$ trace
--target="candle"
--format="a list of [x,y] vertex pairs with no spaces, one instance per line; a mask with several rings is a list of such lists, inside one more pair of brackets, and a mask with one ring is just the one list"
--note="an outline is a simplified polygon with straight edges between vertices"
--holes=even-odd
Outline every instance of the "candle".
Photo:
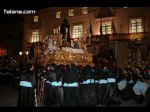
[[68,33],[68,28],[66,28],[66,33]]
[[59,32],[59,29],[57,27],[56,31],[58,35]]
[[56,31],[54,28],[54,33],[55,35]]
[[58,32],[60,35],[60,25],[58,28]]

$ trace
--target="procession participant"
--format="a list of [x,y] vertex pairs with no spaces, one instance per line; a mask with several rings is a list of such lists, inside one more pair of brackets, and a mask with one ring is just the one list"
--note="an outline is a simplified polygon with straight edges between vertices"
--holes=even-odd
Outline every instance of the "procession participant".
[[133,73],[131,69],[129,68],[124,68],[123,71],[122,76],[122,80],[120,77],[120,81],[118,83],[118,88],[120,92],[120,97],[121,95],[122,99],[126,101],[134,98],[135,97],[133,92],[132,87],[133,87],[135,83],[133,77]]
[[145,102],[146,106],[148,106],[149,108],[150,104],[150,88],[149,86],[145,94]]
[[[144,74],[142,79],[143,79],[144,82],[140,83],[139,84],[140,81],[136,83],[136,84],[134,88],[134,92],[139,90],[142,91],[144,98],[144,102],[146,106],[150,106],[150,88],[149,83],[150,85],[149,80],[149,72],[150,74],[149,70],[150,70],[148,66],[145,67],[143,73],[144,71],[143,75]],[[142,103],[143,101],[143,97],[141,95],[137,95],[137,99],[135,100],[139,103]],[[140,85],[139,89],[136,85]],[[142,99],[142,101],[140,100]],[[141,99],[140,98],[141,96]]]
[[58,89],[58,87],[61,87],[62,85],[62,81],[58,81],[57,74],[58,74],[57,71],[58,66],[56,64],[52,63],[50,66],[51,70],[49,75],[49,79],[51,83],[51,94],[52,102],[52,106],[60,106],[61,104],[60,100],[60,96],[59,95],[61,94],[56,94],[60,92]]
[[116,98],[116,91],[117,93],[116,88],[116,83],[117,85],[116,80],[117,76],[115,75],[112,68],[106,68],[105,70],[104,68],[105,74],[104,78],[107,82],[106,87],[106,93],[103,100],[103,105],[106,106],[116,105],[120,105],[122,103],[117,99]]
[[145,83],[144,80],[142,69],[140,67],[136,67],[137,79],[136,83],[133,88],[133,90],[136,96],[136,99],[135,99],[137,103],[143,103],[145,95],[146,92],[149,86],[149,84]]
[[96,70],[94,80],[95,80],[96,90],[97,104],[98,105],[103,105],[104,103],[104,99],[103,99],[106,93],[107,85],[107,80],[105,79],[105,75],[107,74],[105,74],[103,69],[101,68],[95,68],[95,72]]
[[73,64],[69,65],[66,65],[66,69],[63,75],[63,81],[64,97],[64,106],[80,106],[80,94],[78,80],[79,82],[79,71],[77,67]]
[[19,85],[20,85],[19,95],[18,102],[18,106],[26,106],[24,107],[29,106],[34,106],[34,93],[33,82],[34,78],[33,73],[34,68],[32,64],[28,64],[27,63],[26,68],[22,75],[21,76],[21,80]]
[[35,88],[38,88],[38,80],[40,75],[43,71],[44,68],[40,65],[38,64],[36,64],[34,70],[35,80],[35,84],[34,82],[35,86],[34,84]]
[[81,76],[81,80],[80,78],[81,82],[80,84],[81,98],[81,106],[96,106],[97,104],[96,92],[96,88],[94,82],[94,73],[92,68],[88,65],[84,67],[83,70],[83,74]]
[[[144,69],[145,73],[145,80],[147,84],[150,84],[150,67],[148,66],[147,65]],[[145,94],[145,98],[144,98],[146,106],[150,106],[150,87],[148,87]]]
[[122,99],[126,101],[127,99],[126,91],[127,93],[126,89],[127,91],[127,80],[128,76],[127,69],[126,68],[122,68],[124,69],[122,70],[120,75],[119,78],[120,80],[117,85],[119,91],[119,95],[120,95]]
[[143,77],[144,81],[148,82],[149,84],[150,76],[150,67],[146,66],[144,69],[144,72]]
[[46,71],[45,76],[45,80],[46,78],[44,85],[44,98],[43,102],[44,106],[51,106],[52,104],[51,90],[51,86],[50,75],[51,69],[49,63],[47,66],[46,64],[45,73]]
[[44,93],[45,89],[44,91],[44,87],[45,83],[44,85],[46,78],[45,80],[45,75],[46,71],[41,68],[39,69],[38,78],[37,90],[38,102],[38,106],[42,106],[43,105]]
[[129,76],[128,79],[127,87],[128,99],[134,99],[135,97],[135,95],[132,89],[135,84],[135,78],[133,74],[133,72],[131,68],[130,67],[127,71]]
[[54,96],[52,96],[56,98],[54,98],[55,106],[63,106],[63,102],[64,98],[62,97],[64,97],[62,84],[63,76],[63,71],[64,73],[63,66],[61,65],[59,65],[56,67],[53,65],[54,68],[56,73],[56,80],[53,80],[51,84],[52,88],[52,92],[54,93]]

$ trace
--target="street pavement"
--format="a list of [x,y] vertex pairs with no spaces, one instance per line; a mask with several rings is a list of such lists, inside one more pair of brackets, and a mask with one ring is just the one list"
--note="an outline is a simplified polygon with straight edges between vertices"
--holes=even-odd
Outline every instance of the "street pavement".
[[[12,86],[8,85],[0,85],[0,107],[17,107],[18,95],[18,90],[14,90]],[[120,107],[142,107],[146,105],[144,103],[140,104],[136,103],[134,100],[124,101],[119,98],[118,98],[122,103],[122,104],[118,106]]]
[[16,107],[17,106],[18,96],[18,91],[17,90],[13,90],[12,86],[8,85],[0,85],[0,106],[3,107]]

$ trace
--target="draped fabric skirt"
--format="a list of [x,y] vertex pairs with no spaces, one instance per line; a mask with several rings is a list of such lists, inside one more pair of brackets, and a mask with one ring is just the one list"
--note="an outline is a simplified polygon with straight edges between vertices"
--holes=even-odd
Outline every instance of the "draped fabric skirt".
[[132,88],[133,88],[134,84],[135,83],[130,83],[132,84],[128,84],[127,87],[127,93],[126,91],[129,101],[131,99],[135,99],[136,96]]
[[81,106],[94,106],[94,108],[97,104],[96,91],[96,89],[95,84],[81,84],[80,86],[80,90],[81,96],[80,100],[81,104],[80,102]]
[[52,105],[52,97],[51,93],[52,89],[51,91],[51,85],[47,83],[45,83],[44,88],[44,95],[43,104],[48,107]]
[[149,87],[146,92],[145,96],[145,100],[146,106],[150,106],[150,87]]
[[63,87],[51,86],[51,96],[52,102],[52,106],[63,106],[63,98],[64,100],[63,95]]
[[30,107],[31,105],[33,108],[34,104],[34,89],[31,87],[26,87],[20,86],[19,93],[18,102],[18,106]]
[[107,92],[108,88],[107,90],[107,84],[96,84],[96,91],[97,105],[101,104],[99,105],[104,105],[105,102],[107,98],[107,94],[108,90]]
[[64,93],[64,106],[80,106],[80,92],[78,87],[63,87]]

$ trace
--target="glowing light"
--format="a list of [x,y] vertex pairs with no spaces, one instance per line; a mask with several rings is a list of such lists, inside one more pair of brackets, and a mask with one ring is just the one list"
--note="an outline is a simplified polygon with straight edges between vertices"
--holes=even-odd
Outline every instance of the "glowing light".
[[38,16],[34,16],[34,22],[38,22]]
[[22,51],[20,51],[19,53],[20,57],[22,55]]
[[30,53],[27,51],[24,53],[27,55]]
[[7,51],[4,49],[0,48],[0,56],[4,56],[7,55]]

